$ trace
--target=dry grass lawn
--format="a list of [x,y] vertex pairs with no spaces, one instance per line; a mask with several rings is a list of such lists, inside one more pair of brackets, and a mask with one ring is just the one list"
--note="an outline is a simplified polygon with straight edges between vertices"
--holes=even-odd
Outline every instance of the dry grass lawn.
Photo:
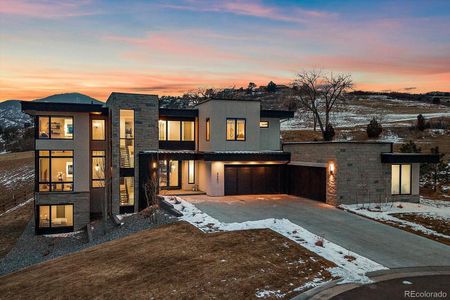
[[335,265],[295,243],[268,229],[205,234],[188,223],[180,222],[151,230],[148,230],[31,267],[26,269],[0,278],[0,298],[45,299],[62,298],[143,299],[239,299],[256,298],[255,293],[259,290],[280,290],[289,299],[297,293],[292,290],[315,278],[324,280],[331,279],[331,275],[326,269]]
[[21,235],[31,218],[33,213],[33,203],[31,202],[13,211],[6,214],[0,216],[0,259],[8,253],[15,244],[17,240]]

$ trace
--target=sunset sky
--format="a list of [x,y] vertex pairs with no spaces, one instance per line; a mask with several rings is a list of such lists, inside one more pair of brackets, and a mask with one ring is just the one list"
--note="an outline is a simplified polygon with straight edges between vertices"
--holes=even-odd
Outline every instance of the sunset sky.
[[286,84],[292,81],[300,70],[321,69],[337,72],[351,73],[357,89],[407,91],[417,93],[439,90],[450,91],[450,1],[208,1],[195,0],[175,1],[98,1],[94,0],[50,1],[0,0],[0,101],[8,99],[34,99],[57,93],[80,92],[104,101],[112,91],[175,95],[200,87],[244,87],[251,81],[264,86],[270,81]]

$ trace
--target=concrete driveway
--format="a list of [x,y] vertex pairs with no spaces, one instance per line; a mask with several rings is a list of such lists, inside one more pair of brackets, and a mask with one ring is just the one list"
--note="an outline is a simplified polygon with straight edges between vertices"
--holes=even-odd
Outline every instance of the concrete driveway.
[[222,222],[240,222],[270,218],[285,218],[326,239],[383,265],[389,268],[428,266],[450,266],[450,247],[423,237],[386,225],[356,215],[316,201],[287,195],[252,195],[217,197],[211,197],[204,195],[184,196],[182,198],[192,203],[199,209]]

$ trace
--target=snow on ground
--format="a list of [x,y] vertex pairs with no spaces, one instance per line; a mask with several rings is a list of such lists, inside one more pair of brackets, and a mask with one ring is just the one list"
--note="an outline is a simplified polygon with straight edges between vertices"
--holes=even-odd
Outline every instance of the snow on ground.
[[34,198],[31,198],[27,200],[12,208],[11,208],[0,214],[0,217],[9,213],[21,207],[34,200]]
[[443,234],[427,228],[419,224],[394,217],[392,214],[401,213],[416,213],[428,217],[441,220],[450,221],[450,205],[445,203],[445,201],[435,201],[440,203],[431,204],[434,200],[421,199],[421,203],[396,202],[380,204],[380,203],[341,205],[339,207],[344,209],[369,218],[384,221],[390,221],[401,225],[410,227],[415,230],[427,234],[442,237],[450,239],[450,236]]
[[[190,203],[178,197],[165,196],[165,200],[173,204],[174,208],[183,213],[183,215],[180,219],[187,221],[205,232],[230,231],[269,228],[313,252],[336,264],[338,267],[328,269],[333,276],[344,278],[341,283],[353,282],[366,283],[371,281],[364,273],[387,268],[381,265],[318,236],[291,222],[287,219],[276,219],[272,218],[255,221],[250,221],[239,223],[223,223],[203,212]],[[320,279],[316,279],[309,283],[304,287],[297,287],[296,291],[321,284]],[[315,244],[318,240],[323,242],[323,247]],[[350,262],[348,259],[350,257],[356,258]],[[260,291],[262,295],[269,291]]]

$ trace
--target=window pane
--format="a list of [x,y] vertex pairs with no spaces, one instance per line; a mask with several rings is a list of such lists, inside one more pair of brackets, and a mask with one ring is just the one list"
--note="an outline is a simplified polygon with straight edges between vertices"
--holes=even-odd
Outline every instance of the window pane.
[[50,151],[39,151],[39,156],[42,156],[40,157],[45,156],[50,156]]
[[52,227],[60,227],[73,226],[73,206],[71,205],[52,205],[51,208],[51,223]]
[[103,157],[92,157],[92,179],[105,179],[105,158]]
[[101,150],[97,150],[99,151],[92,151],[92,156],[105,156],[105,151]]
[[183,137],[183,141],[194,141],[194,122],[192,121],[183,121],[182,124]]
[[159,162],[160,173],[159,176],[159,185],[162,187],[166,187],[168,184],[167,167],[167,162],[166,160],[162,160],[160,161]]
[[210,141],[210,119],[208,119],[210,118],[206,119],[206,141]]
[[123,168],[133,168],[134,166],[134,140],[132,139],[120,139],[120,167]]
[[411,165],[402,165],[401,168],[401,194],[410,194],[411,192]]
[[169,162],[169,183],[171,187],[175,187],[179,186],[179,180],[178,182],[179,174],[179,162],[177,161],[172,160],[170,161]]
[[177,141],[181,140],[180,137],[180,121],[169,121],[167,122],[168,130],[168,140],[171,141]]
[[52,157],[59,156],[68,156],[72,157],[73,155],[73,151],[69,150],[59,150],[55,151],[51,151],[51,155]]
[[161,140],[163,141],[167,139],[166,132],[166,121],[164,120],[159,120],[159,140]]
[[120,110],[120,138],[134,139],[134,111],[132,110]]
[[237,120],[237,124],[236,139],[239,140],[245,140],[245,120]]
[[53,183],[64,182],[69,182],[73,181],[73,158],[54,158],[54,156],[51,160],[51,180]]
[[38,137],[42,139],[50,138],[49,137],[49,117],[42,117],[40,116],[38,117],[39,123]]
[[105,120],[92,120],[92,139],[95,140],[105,140]]
[[51,132],[51,138],[54,139],[72,139],[73,137],[73,119],[68,117],[51,117],[51,122],[50,126]]
[[48,158],[39,158],[39,182],[49,182],[50,180],[50,168],[49,163],[50,159]]
[[391,169],[392,173],[391,188],[391,193],[394,195],[396,195],[400,193],[400,165],[392,165]]
[[105,187],[105,181],[103,180],[93,180],[92,183],[92,187],[95,188],[100,188]]
[[120,205],[124,206],[134,205],[134,177],[120,177]]
[[188,183],[191,184],[195,183],[195,161],[193,160],[189,160],[188,163]]
[[39,206],[39,227],[42,228],[49,227],[50,225],[50,211],[49,206]]
[[233,119],[229,119],[231,120],[227,120],[227,140],[235,140],[235,120]]
[[50,184],[39,184],[39,191],[42,192],[46,192],[50,191]]

